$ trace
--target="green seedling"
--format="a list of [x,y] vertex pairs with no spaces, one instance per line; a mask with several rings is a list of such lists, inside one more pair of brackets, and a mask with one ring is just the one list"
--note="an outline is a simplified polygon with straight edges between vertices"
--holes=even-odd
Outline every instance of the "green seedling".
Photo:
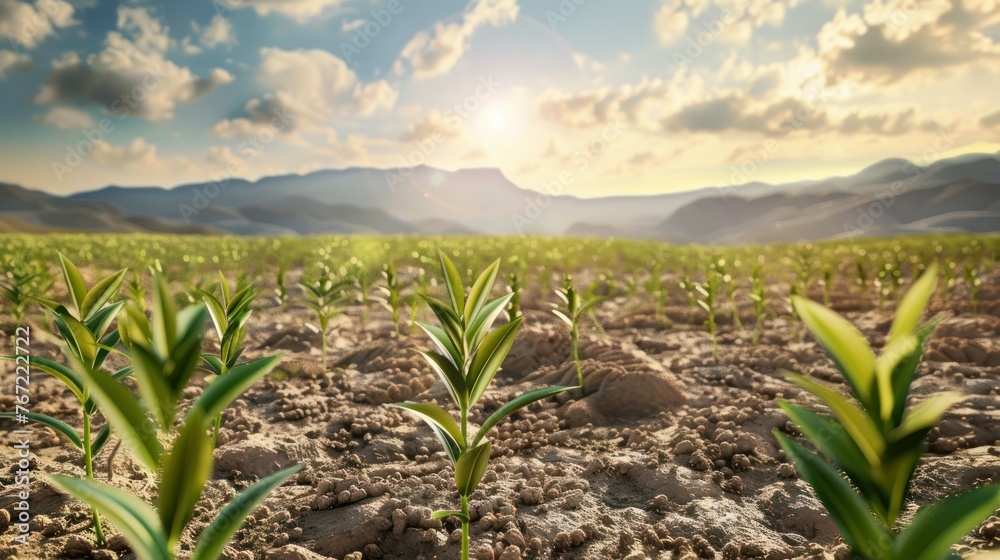
[[766,319],[766,290],[764,280],[761,273],[761,268],[759,263],[754,265],[751,275],[751,290],[750,297],[753,303],[756,320],[752,341],[755,347],[758,343],[763,330]]
[[351,297],[347,289],[355,284],[351,278],[335,278],[327,266],[321,266],[318,278],[311,283],[304,280],[299,281],[306,293],[305,305],[314,311],[318,320],[321,340],[322,359],[324,366],[326,363],[328,347],[327,339],[331,320],[343,312],[341,305]]
[[720,286],[721,276],[710,271],[704,284],[696,284],[696,290],[699,296],[697,302],[707,313],[707,317],[704,323],[706,330],[710,336],[713,347],[713,353],[718,361],[719,353],[717,339],[716,306],[717,293]]
[[379,301],[391,314],[395,332],[399,335],[401,331],[400,322],[400,313],[401,307],[406,300],[406,296],[401,293],[409,286],[409,283],[400,281],[392,264],[388,263],[384,267],[382,274],[386,284],[385,286],[379,286],[378,288],[382,295]]
[[510,273],[508,277],[508,290],[511,295],[510,301],[506,308],[506,312],[509,322],[522,316],[521,307],[521,300],[524,288],[524,285],[520,275],[516,271]]
[[146,303],[145,300],[146,295],[146,291],[139,275],[136,274],[125,284],[129,301],[144,311]]
[[33,268],[23,267],[19,270],[10,271],[4,276],[0,274],[0,289],[9,301],[11,314],[15,322],[15,327],[22,326],[25,318],[27,306],[34,298],[46,292],[52,285],[52,279],[44,269],[36,264]]
[[982,281],[978,269],[970,264],[966,264],[963,271],[964,280],[969,290],[968,300],[972,313],[978,313],[978,293],[981,287]]
[[722,285],[725,287],[727,299],[728,299],[732,310],[732,322],[736,329],[742,330],[743,326],[739,314],[739,309],[736,303],[736,286],[734,278],[726,270],[726,260],[720,259],[715,266],[715,270],[718,275]]
[[287,278],[287,267],[283,262],[279,264],[276,274],[276,287],[274,291],[276,302],[279,306],[285,306],[288,301]]
[[353,281],[354,286],[356,290],[356,302],[361,308],[360,321],[362,326],[366,325],[368,321],[368,308],[373,300],[371,296],[372,288],[372,280],[368,272],[360,261],[353,265],[349,276]]
[[856,258],[855,268],[857,280],[856,281],[862,295],[868,295],[868,280],[867,269],[863,258],[860,256]]
[[643,286],[652,299],[654,304],[654,315],[663,318],[668,297],[668,291],[666,286],[662,281],[662,269],[658,262],[654,261],[650,267],[649,272],[649,277]]
[[824,305],[829,306],[831,305],[831,294],[833,282],[833,268],[828,264],[824,264],[822,270],[822,289],[823,287],[822,296]]
[[[164,280],[156,275],[153,279],[153,316],[151,321],[141,314],[123,316],[125,324],[121,328],[139,392],[138,397],[120,381],[79,361],[76,370],[111,424],[135,459],[155,476],[158,493],[154,508],[128,492],[103,483],[55,475],[48,477],[55,486],[103,513],[127,540],[136,556],[142,560],[177,560],[176,546],[191,519],[213,468],[213,443],[206,433],[215,417],[252,384],[272,370],[280,358],[268,357],[236,366],[210,386],[191,404],[179,427],[175,427],[181,398],[199,362],[203,331],[210,312],[202,304],[177,312]],[[301,468],[296,466],[266,477],[237,496],[198,537],[191,560],[217,560],[229,540],[242,525],[245,518],[267,494]],[[164,447],[163,441],[170,441],[170,448]]]
[[950,259],[945,259],[942,269],[945,282],[944,283],[945,296],[950,298],[953,292],[956,283],[957,269],[957,264]]
[[[570,331],[571,341],[571,351],[576,370],[579,388],[584,392],[584,381],[579,354],[579,328],[585,315],[589,313],[601,300],[593,296],[585,301],[574,287],[571,277],[567,276],[563,282],[563,289],[554,291],[563,304],[554,303],[552,312],[567,325]],[[592,321],[597,324],[596,319],[591,317]]]
[[[235,367],[243,353],[246,334],[246,324],[252,312],[251,306],[257,295],[252,285],[246,285],[240,288],[238,284],[232,291],[222,271],[219,271],[222,300],[210,292],[202,292],[202,299],[206,305],[221,346],[218,356],[203,354],[202,359],[216,376],[224,376]],[[222,419],[221,413],[216,417],[213,435],[213,443],[217,441]]]
[[786,402],[778,403],[822,455],[812,452],[779,431],[774,433],[788,457],[822,502],[854,554],[867,559],[916,560],[941,560],[950,557],[950,547],[1000,507],[1000,485],[985,486],[963,494],[952,496],[920,509],[907,526],[898,527],[916,466],[926,449],[925,437],[946,410],[964,398],[956,392],[935,395],[914,406],[907,406],[911,383],[922,356],[923,346],[937,322],[919,325],[920,318],[934,290],[938,268],[932,265],[901,300],[881,355],[876,356],[863,336],[843,317],[820,304],[798,297],[792,302],[804,322],[844,376],[854,400],[796,373],[788,375],[790,381],[820,399],[833,414],[820,413]]
[[683,280],[679,284],[680,288],[688,294],[688,299],[689,305],[693,308],[698,307],[698,296],[697,283],[692,281],[689,276],[685,276]]
[[486,471],[490,457],[491,443],[485,438],[491,429],[510,415],[534,402],[569,389],[565,387],[550,387],[529,392],[514,399],[493,413],[474,434],[470,434],[469,413],[492,382],[508,353],[523,319],[516,318],[490,332],[490,328],[510,301],[511,294],[489,301],[490,292],[499,268],[499,259],[491,265],[477,278],[467,295],[458,272],[443,251],[439,256],[448,298],[447,303],[425,295],[425,300],[438,320],[440,326],[419,324],[438,350],[421,353],[442,381],[459,411],[459,421],[441,407],[428,403],[405,402],[394,405],[406,409],[430,425],[454,467],[456,488],[460,498],[461,510],[435,511],[433,518],[455,517],[462,523],[461,560],[469,560],[469,498],[479,485]]
[[[35,297],[52,315],[55,329],[62,341],[63,351],[72,363],[78,363],[109,378],[120,379],[129,375],[133,368],[127,367],[110,374],[102,370],[106,359],[120,338],[118,329],[111,329],[124,303],[108,303],[116,295],[127,272],[123,269],[101,280],[88,289],[78,269],[66,256],[59,252],[60,263],[69,298],[68,307],[56,302]],[[106,422],[95,436],[92,427],[93,419],[98,410],[87,383],[73,368],[39,356],[5,356],[4,359],[23,362],[26,358],[30,367],[48,373],[63,383],[79,401],[83,421],[82,434],[58,419],[39,413],[24,414],[28,419],[48,426],[67,439],[84,453],[85,476],[88,481],[94,480],[93,458],[107,442],[110,436],[110,425]],[[98,508],[94,506],[92,513],[96,541],[102,546],[105,542]],[[2,413],[0,417],[15,418],[16,414]]]

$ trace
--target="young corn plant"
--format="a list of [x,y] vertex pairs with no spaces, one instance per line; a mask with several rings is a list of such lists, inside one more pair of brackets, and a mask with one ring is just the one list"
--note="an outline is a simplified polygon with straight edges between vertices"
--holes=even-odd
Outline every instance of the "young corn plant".
[[37,296],[44,293],[51,287],[52,281],[48,274],[37,264],[33,267],[26,267],[8,272],[6,276],[0,275],[0,288],[10,303],[10,311],[15,323],[15,327],[21,327],[24,321],[28,304]]
[[736,329],[742,330],[743,326],[739,314],[739,309],[736,300],[736,286],[735,279],[726,270],[726,260],[720,259],[716,265],[716,274],[720,277],[721,283],[725,288],[727,298],[731,307],[732,321]]
[[437,519],[452,516],[460,520],[462,529],[461,560],[469,560],[469,498],[479,485],[486,471],[490,457],[491,443],[486,437],[492,428],[508,416],[534,402],[569,389],[569,387],[550,387],[529,392],[514,399],[493,413],[474,434],[470,434],[469,412],[488,388],[507,355],[522,321],[520,316],[490,332],[490,328],[509,302],[511,293],[489,302],[490,293],[499,268],[499,259],[491,265],[477,278],[467,295],[458,272],[445,253],[440,253],[440,261],[448,297],[447,303],[428,296],[424,298],[441,325],[418,324],[430,338],[438,350],[422,353],[446,387],[459,412],[459,421],[441,407],[427,403],[405,402],[394,405],[415,414],[433,429],[454,467],[456,487],[460,500],[460,510],[435,511],[432,517]]
[[786,402],[778,403],[822,455],[814,453],[777,430],[775,436],[806,482],[810,484],[855,555],[868,559],[917,560],[943,560],[950,557],[950,546],[1000,508],[1000,485],[985,486],[969,492],[949,497],[920,510],[907,527],[898,526],[915,469],[926,448],[925,437],[944,412],[963,398],[954,392],[933,396],[914,406],[907,406],[910,386],[922,354],[923,344],[937,323],[918,324],[935,287],[937,271],[933,264],[902,299],[881,354],[876,356],[863,336],[840,315],[817,303],[799,297],[793,301],[799,315],[844,376],[855,402],[830,389],[799,374],[789,374],[789,380],[821,400],[832,411],[832,416]]
[[759,342],[764,326],[766,319],[766,290],[764,280],[761,273],[761,268],[758,262],[753,268],[751,275],[751,290],[750,297],[753,303],[756,320],[755,326],[752,338],[752,343],[755,347]]
[[276,287],[274,290],[276,304],[282,307],[286,305],[288,301],[287,276],[287,265],[283,262],[279,264],[276,274]]
[[[280,358],[269,357],[238,365],[209,386],[192,404],[177,427],[179,404],[199,361],[203,332],[209,313],[203,304],[177,312],[164,280],[157,275],[153,280],[153,316],[151,322],[142,315],[129,315],[121,329],[139,392],[138,397],[120,381],[79,361],[76,370],[104,414],[136,460],[155,476],[158,493],[154,508],[126,491],[98,482],[53,475],[48,477],[56,487],[98,510],[119,530],[140,560],[177,560],[176,547],[195,510],[213,468],[213,443],[206,433],[215,418],[252,384],[273,369]],[[229,540],[242,525],[245,518],[265,496],[302,467],[296,466],[266,477],[237,496],[198,537],[191,560],[218,560]],[[162,441],[170,441],[170,448],[164,447]]]
[[979,274],[978,268],[970,264],[966,264],[963,271],[964,280],[969,290],[968,300],[972,313],[978,313],[978,293],[981,287],[982,280]]
[[[585,300],[575,288],[571,277],[567,276],[563,282],[563,289],[554,291],[563,304],[554,303],[552,312],[567,325],[570,330],[572,355],[576,370],[579,388],[585,392],[582,368],[579,356],[579,328],[584,318],[601,299],[595,297]],[[592,321],[596,322],[596,318],[592,317]]]
[[[252,285],[238,286],[231,289],[223,273],[219,271],[222,300],[209,292],[202,292],[202,299],[207,307],[220,344],[219,356],[203,354],[202,360],[216,376],[224,376],[235,367],[243,353],[246,334],[246,325],[252,312],[251,306],[257,295]],[[222,413],[215,418],[215,425],[213,433],[213,444],[217,442],[218,434],[222,421]]]
[[[108,303],[116,295],[127,272],[123,269],[101,280],[88,289],[82,276],[74,264],[60,252],[60,263],[69,297],[68,307],[57,302],[34,297],[52,314],[55,330],[62,340],[63,351],[72,363],[78,363],[109,378],[120,379],[129,375],[133,368],[126,367],[111,374],[102,370],[107,357],[120,338],[118,329],[111,329],[124,303]],[[109,440],[111,426],[106,422],[95,436],[92,427],[93,419],[98,410],[87,383],[73,368],[34,354],[26,359],[30,367],[46,372],[61,381],[76,397],[80,405],[83,426],[81,434],[61,420],[39,413],[26,413],[29,420],[43,424],[55,430],[83,452],[86,480],[94,480],[93,458]],[[96,541],[102,546],[105,542],[98,508],[93,508],[92,514]],[[25,356],[5,356],[4,359],[24,363]],[[0,417],[13,418],[14,414],[2,413]]]
[[141,309],[145,311],[145,304],[146,290],[142,283],[141,278],[137,273],[125,284],[129,301]]
[[386,285],[377,288],[383,294],[379,301],[391,314],[394,327],[396,334],[400,334],[401,331],[400,322],[401,307],[407,298],[401,293],[410,285],[406,282],[400,282],[394,267],[391,263],[387,263],[382,272]]
[[690,307],[694,308],[698,307],[698,296],[697,283],[691,280],[690,276],[685,276],[683,280],[679,284],[680,288],[688,294],[688,300]]
[[521,307],[521,300],[524,288],[523,280],[517,271],[510,273],[508,277],[508,290],[511,295],[510,300],[505,310],[509,321],[511,321],[522,316]]
[[322,361],[326,365],[328,346],[327,339],[331,320],[343,312],[341,305],[351,297],[347,289],[355,284],[351,278],[334,278],[328,267],[322,265],[317,279],[310,283],[304,280],[299,281],[306,294],[306,306],[313,310],[319,323],[319,332],[321,339]]
[[712,342],[714,355],[718,361],[719,353],[717,339],[716,306],[717,293],[721,282],[721,276],[709,270],[705,284],[696,284],[696,290],[700,297],[697,302],[707,313],[707,317],[704,324]]
[[663,318],[668,296],[668,291],[666,286],[662,281],[662,269],[658,262],[653,261],[649,269],[649,276],[644,285],[645,289],[652,299],[654,306],[654,316]]

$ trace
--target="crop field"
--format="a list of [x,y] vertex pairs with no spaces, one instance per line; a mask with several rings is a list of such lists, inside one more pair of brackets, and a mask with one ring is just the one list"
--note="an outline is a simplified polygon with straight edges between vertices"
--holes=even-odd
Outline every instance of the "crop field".
[[0,460],[0,559],[195,560],[702,559],[784,558],[930,560],[996,556],[1000,542],[1000,236],[953,235],[742,247],[677,246],[654,242],[522,237],[260,237],[63,234],[0,236],[0,381]]

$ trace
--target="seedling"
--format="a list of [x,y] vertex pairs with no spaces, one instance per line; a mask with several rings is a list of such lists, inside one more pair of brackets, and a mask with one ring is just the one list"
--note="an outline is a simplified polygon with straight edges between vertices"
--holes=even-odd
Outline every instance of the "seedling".
[[127,291],[129,300],[135,305],[141,309],[145,310],[145,301],[146,291],[138,274],[135,274],[126,284]]
[[[579,388],[584,392],[584,382],[581,363],[579,357],[579,328],[585,315],[599,302],[600,298],[583,299],[574,287],[571,277],[565,276],[563,283],[563,289],[554,291],[562,301],[562,305],[554,303],[552,312],[569,327],[571,339],[571,349],[577,375]],[[596,318],[592,318],[596,325]]]
[[33,268],[24,267],[20,270],[9,271],[6,276],[0,275],[0,288],[10,303],[11,314],[15,321],[15,327],[19,327],[23,324],[27,307],[34,297],[44,293],[51,287],[52,281],[48,273],[36,264]]
[[373,300],[371,296],[372,288],[372,280],[368,272],[359,260],[352,265],[352,269],[349,275],[352,279],[356,290],[356,302],[361,306],[361,314],[360,319],[362,326],[367,325],[368,315],[368,307]]
[[688,294],[688,301],[691,308],[698,307],[698,296],[697,283],[692,281],[689,276],[685,276],[683,280],[679,284],[680,288]]
[[726,292],[732,311],[732,320],[734,327],[742,331],[743,327],[739,314],[739,309],[736,303],[736,285],[734,279],[726,270],[726,260],[720,259],[715,266],[715,270],[719,277],[721,284],[725,286]]
[[705,327],[711,338],[713,349],[713,353],[718,361],[719,354],[717,341],[716,306],[716,299],[721,280],[720,276],[710,271],[707,276],[705,284],[696,284],[696,290],[700,297],[697,302],[707,313],[707,317],[704,323]]
[[510,321],[522,316],[521,307],[521,299],[524,287],[523,282],[518,272],[510,272],[508,279],[508,290],[511,295],[510,301],[506,308],[506,313],[509,321]]
[[[108,303],[117,292],[128,269],[123,269],[101,280],[89,290],[75,265],[60,252],[60,263],[70,300],[68,308],[60,303],[39,298],[34,298],[51,312],[56,330],[62,340],[64,352],[73,363],[80,363],[106,377],[119,379],[132,373],[128,367],[109,375],[101,370],[110,351],[119,341],[119,329],[109,330],[122,308],[123,303]],[[46,372],[59,380],[72,392],[79,402],[83,421],[82,434],[58,419],[39,413],[26,414],[29,420],[49,426],[83,451],[86,480],[93,480],[93,458],[107,442],[110,435],[110,426],[106,422],[94,438],[92,434],[92,419],[98,409],[91,397],[87,382],[69,367],[52,360],[33,355],[27,358],[30,367]],[[105,542],[99,514],[96,506],[92,513],[96,540],[101,546]],[[5,356],[4,359],[24,362],[25,356]],[[14,414],[0,412],[0,417],[13,418]]]
[[319,323],[323,364],[326,364],[328,346],[327,339],[330,321],[343,311],[340,306],[349,299],[348,288],[355,284],[351,278],[335,278],[331,273],[328,267],[321,265],[317,279],[311,283],[301,280],[300,284],[306,292],[306,306],[313,310]]
[[823,289],[822,294],[824,305],[829,306],[831,305],[831,295],[833,280],[833,268],[828,264],[824,264],[822,270],[822,279],[823,277],[822,286]]
[[[217,299],[213,293],[202,292],[202,299],[206,305],[219,340],[220,346],[219,356],[204,354],[202,359],[216,376],[223,376],[233,369],[244,352],[244,342],[246,335],[246,324],[252,312],[251,306],[257,294],[252,285],[247,285],[232,292],[223,273],[219,271],[222,300]],[[223,419],[221,414],[216,418],[213,434],[213,442],[217,442],[218,434]]]
[[[123,332],[139,391],[138,397],[119,381],[81,362],[77,363],[77,372],[107,418],[137,461],[155,475],[158,494],[154,509],[133,495],[104,483],[55,475],[48,477],[55,486],[102,512],[123,535],[138,558],[145,560],[176,560],[176,544],[193,516],[206,482],[213,471],[213,443],[206,433],[215,417],[253,383],[272,370],[280,358],[268,357],[237,366],[206,389],[192,404],[179,427],[174,429],[179,403],[198,363],[204,325],[210,313],[202,304],[177,313],[163,277],[153,278],[153,318],[151,322],[142,315],[129,315]],[[242,525],[245,518],[267,494],[302,467],[296,466],[266,477],[236,497],[201,534],[191,560],[217,560],[229,540]],[[170,448],[164,448],[161,439],[171,441]]]
[[858,285],[862,296],[867,295],[868,291],[868,279],[867,270],[863,259],[860,255],[856,260],[856,267],[855,267]]
[[287,279],[287,268],[283,261],[279,266],[276,275],[276,287],[274,291],[276,302],[279,306],[285,306],[288,301],[288,293],[286,281]]
[[408,287],[409,283],[399,281],[394,267],[391,262],[384,266],[382,274],[387,285],[378,287],[383,296],[379,301],[391,314],[394,327],[396,334],[400,334],[400,309],[405,300],[405,296],[402,295],[402,291]]
[[792,301],[799,315],[844,376],[855,402],[850,401],[839,393],[796,373],[787,378],[822,401],[834,415],[823,414],[786,402],[778,403],[825,458],[812,452],[777,430],[775,436],[804,479],[811,485],[854,553],[868,559],[942,560],[950,556],[949,547],[1000,507],[1000,484],[945,498],[920,510],[907,527],[897,527],[915,469],[926,448],[925,437],[944,412],[964,397],[952,392],[930,397],[917,406],[906,407],[910,386],[922,354],[923,344],[937,323],[917,324],[936,286],[937,266],[931,266],[902,299],[881,355],[876,357],[865,338],[840,315],[817,303],[798,297]]
[[662,270],[660,264],[655,261],[651,265],[649,271],[649,277],[645,283],[644,288],[653,300],[654,306],[654,315],[658,317],[663,317],[668,296],[668,291],[666,286],[662,281]]
[[439,321],[440,327],[418,323],[438,349],[422,353],[446,387],[460,414],[459,422],[441,407],[428,403],[404,402],[395,405],[411,412],[431,426],[454,467],[456,487],[460,498],[461,509],[434,512],[433,519],[455,516],[462,525],[461,560],[469,560],[469,496],[475,491],[487,469],[492,444],[485,437],[495,425],[518,410],[547,397],[569,389],[565,387],[550,387],[529,392],[514,399],[493,413],[469,440],[469,413],[489,386],[507,355],[522,321],[520,316],[493,331],[489,330],[511,299],[511,293],[489,302],[489,296],[499,268],[499,259],[488,267],[473,284],[467,296],[458,271],[443,251],[439,257],[448,297],[447,303],[425,295],[425,300]]
[[753,303],[756,320],[754,331],[752,338],[752,343],[755,347],[759,342],[766,319],[766,290],[759,263],[753,266],[751,277],[751,290],[750,297]]
[[966,264],[963,271],[964,280],[969,290],[969,302],[972,313],[978,313],[978,293],[981,287],[982,281],[978,269],[970,264]]

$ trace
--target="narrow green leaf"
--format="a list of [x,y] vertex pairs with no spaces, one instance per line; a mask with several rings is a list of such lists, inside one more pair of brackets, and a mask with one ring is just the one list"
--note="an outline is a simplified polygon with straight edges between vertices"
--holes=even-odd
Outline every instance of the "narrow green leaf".
[[445,284],[452,306],[451,308],[455,314],[456,318],[463,316],[465,303],[465,298],[464,289],[460,275],[452,262],[444,252],[439,250],[439,259],[441,264],[442,272],[445,278]]
[[0,412],[0,418],[15,419],[23,416],[34,422],[37,422],[49,426],[64,436],[76,447],[82,449],[83,447],[82,440],[78,433],[69,425],[55,418],[43,414],[30,412],[21,414],[9,412]]
[[858,397],[867,409],[876,410],[878,403],[871,400],[873,388],[875,371],[875,356],[866,340],[857,329],[837,313],[815,302],[795,295],[792,300],[796,312],[841,370]]
[[924,310],[933,294],[937,284],[938,270],[937,263],[933,262],[917,281],[916,280],[900,302],[887,340],[890,344],[898,339],[913,334],[917,327]]
[[153,309],[151,325],[152,339],[154,345],[160,355],[168,355],[170,349],[174,347],[178,330],[176,322],[177,318],[176,308],[166,280],[162,275],[155,274],[152,282],[153,300]]
[[497,259],[480,275],[471,287],[464,313],[465,324],[470,325],[473,319],[479,312],[485,304],[488,299],[497,275],[501,259]]
[[513,296],[512,293],[495,300],[482,307],[478,313],[474,315],[472,321],[468,324],[465,335],[466,344],[470,348],[477,348],[488,333],[496,319],[503,311]]
[[1000,485],[989,485],[961,494],[950,496],[936,503],[924,507],[915,515],[911,523],[899,533],[892,549],[891,558],[914,560],[942,560],[948,557],[950,548],[1000,508]]
[[232,537],[242,526],[246,518],[267,495],[293,475],[302,469],[303,465],[297,465],[278,472],[267,477],[245,490],[219,512],[215,520],[199,535],[198,541],[191,560],[217,560]]
[[454,401],[460,408],[464,408],[468,400],[468,391],[465,379],[460,372],[454,365],[450,359],[436,352],[421,352],[421,354],[428,362],[445,385]]
[[464,515],[461,511],[451,510],[439,510],[431,513],[431,519],[440,519],[448,517],[455,517],[463,522],[469,522],[468,516]]
[[96,509],[120,531],[140,560],[173,560],[173,556],[164,537],[164,532],[156,513],[151,507],[138,498],[119,489],[100,482],[49,474],[48,479],[54,486]]
[[460,443],[460,448],[465,448],[464,439],[460,428],[452,416],[439,406],[428,403],[403,402],[393,404],[393,406],[405,409],[415,414],[421,419],[433,427],[437,427],[447,432],[455,441]]
[[205,291],[202,298],[206,304],[217,334],[220,340],[223,338],[228,326],[226,313],[221,303],[213,296]]
[[803,479],[810,484],[818,498],[824,505],[846,542],[858,553],[867,558],[881,558],[892,542],[892,537],[888,530],[872,516],[864,500],[842,476],[837,470],[781,432],[775,431],[775,436],[788,457],[792,460]]
[[84,302],[87,294],[86,285],[80,273],[76,267],[63,253],[58,252],[60,263],[63,273],[65,282],[75,310],[79,319],[85,318],[82,312]]
[[223,362],[218,358],[214,356],[207,354],[203,354],[201,357],[202,359],[216,375],[221,375],[223,371],[224,367]]
[[442,355],[448,358],[454,364],[456,368],[460,368],[464,365],[462,355],[449,336],[443,329],[420,322],[415,322],[431,339]]
[[909,413],[905,415],[901,424],[889,434],[891,441],[900,440],[913,433],[928,430],[938,421],[943,413],[953,406],[966,398],[963,394],[956,392],[947,392],[930,397],[911,409]]
[[523,318],[519,317],[500,327],[486,336],[473,357],[469,369],[467,384],[469,388],[469,406],[474,406],[489,385],[508,354]]
[[90,388],[92,397],[100,407],[101,411],[135,457],[140,463],[152,472],[157,471],[163,448],[157,438],[157,431],[147,417],[147,411],[140,401],[123,385],[102,372],[95,372],[83,367],[80,374],[86,385]]
[[838,393],[814,382],[799,374],[787,374],[787,379],[820,399],[829,407],[873,467],[877,467],[881,462],[881,456],[886,444],[878,428],[867,414],[850,403]]
[[574,324],[573,320],[569,318],[569,317],[559,310],[552,310],[553,315],[554,314],[561,320],[569,327],[572,328]]
[[236,366],[225,375],[216,378],[205,390],[192,406],[192,410],[199,409],[205,418],[213,419],[227,407],[230,403],[241,395],[255,382],[272,371],[281,360],[281,356],[272,356],[259,359]]
[[506,404],[492,414],[480,428],[476,434],[471,444],[475,446],[484,438],[493,427],[501,421],[515,412],[533,403],[551,396],[568,390],[575,389],[575,387],[552,386],[532,391],[519,396]]
[[128,269],[119,270],[119,271],[103,279],[94,286],[86,295],[83,301],[80,310],[80,316],[81,320],[85,321],[91,318],[106,303],[117,293]]
[[92,456],[96,456],[101,450],[110,438],[110,423],[105,422],[97,434],[92,440],[91,444],[92,452]]
[[490,456],[491,443],[488,441],[478,446],[467,449],[455,463],[455,476],[457,489],[460,496],[469,496],[476,490],[486,470]]
[[[83,388],[82,382],[77,374],[67,367],[63,365],[46,358],[32,355],[28,358],[30,367],[46,372],[59,380],[70,389],[77,398],[82,402],[84,401]],[[14,361],[19,357],[15,356],[2,356],[0,359]]]
[[213,452],[212,439],[207,436],[205,428],[208,422],[199,410],[195,409],[188,417],[174,441],[170,450],[164,457],[158,490],[157,507],[161,522],[167,533],[169,547],[173,548],[179,540],[185,528],[192,518],[195,506],[200,498],[207,480],[211,474],[213,465]]

